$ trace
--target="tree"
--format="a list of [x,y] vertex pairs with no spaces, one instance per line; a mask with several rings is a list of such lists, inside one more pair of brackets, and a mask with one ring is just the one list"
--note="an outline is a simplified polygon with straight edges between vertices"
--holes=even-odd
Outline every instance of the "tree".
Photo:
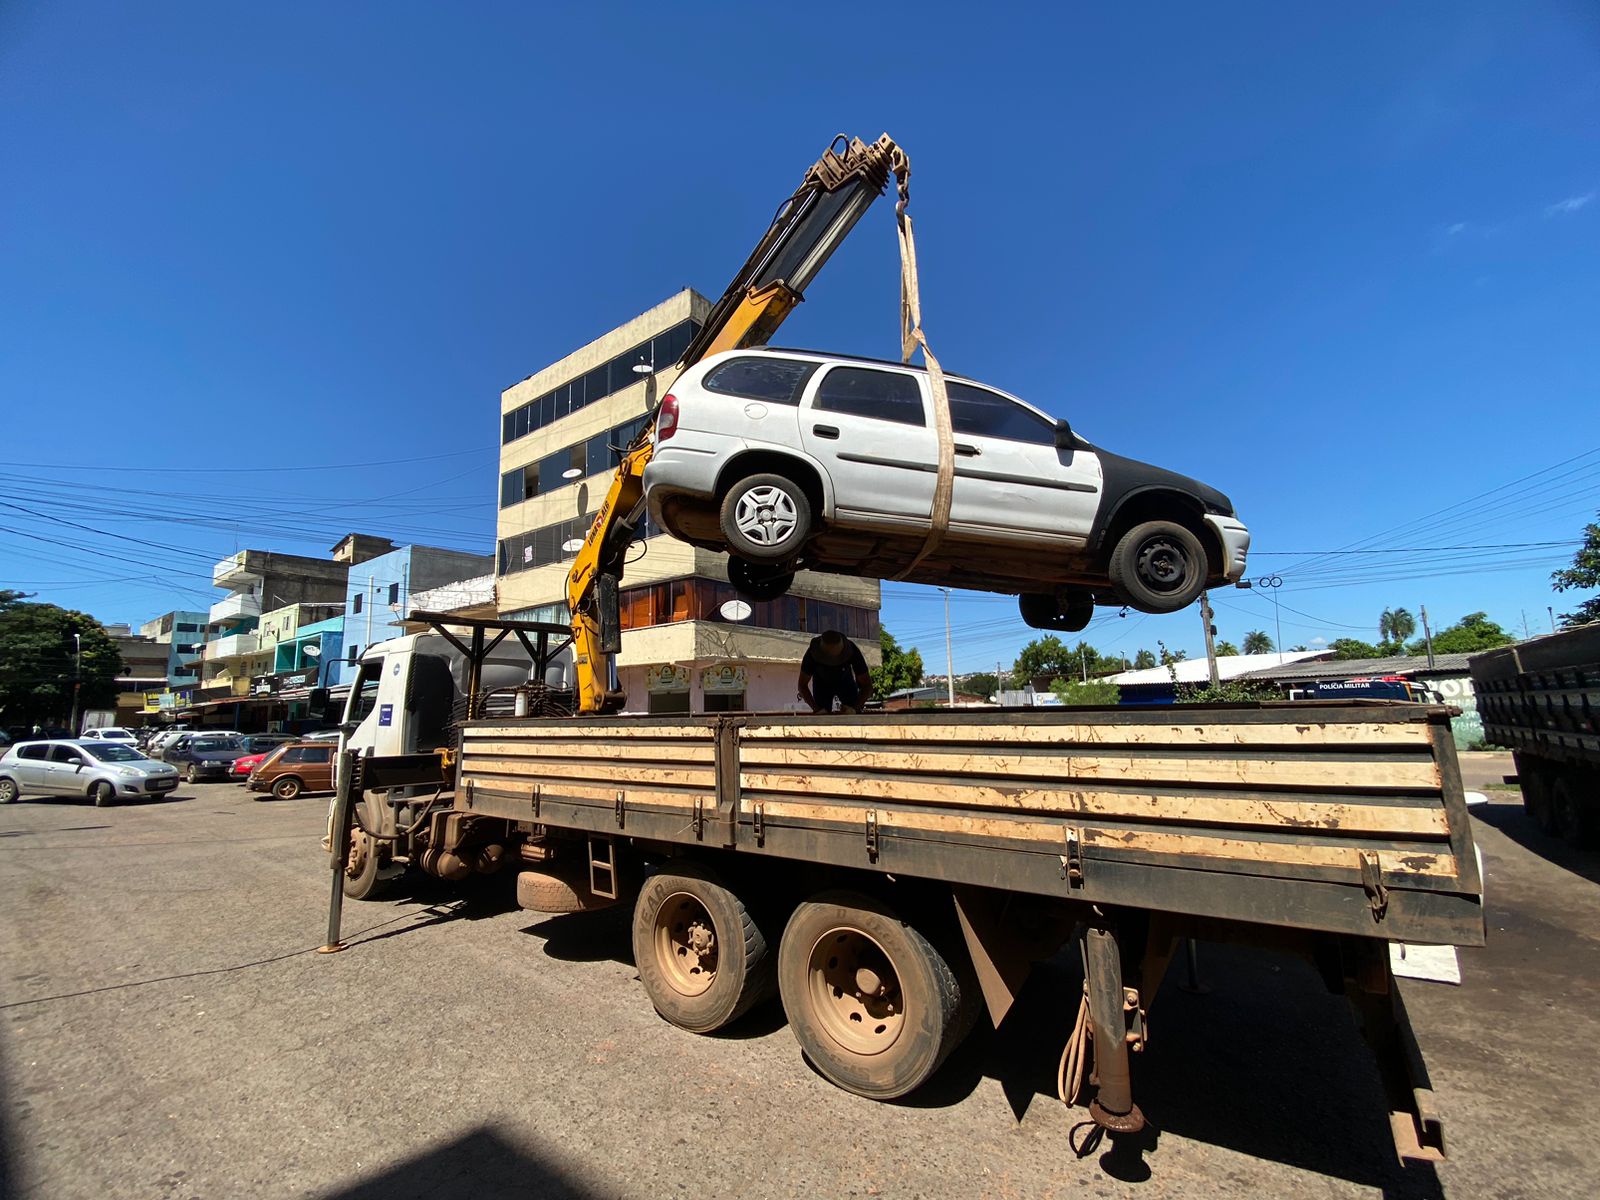
[[1026,644],[1015,661],[1012,673],[1014,685],[1021,687],[1039,677],[1076,678],[1112,673],[1130,668],[1128,660],[1121,656],[1103,654],[1083,640],[1069,649],[1057,636],[1047,635]]
[[1291,647],[1289,652],[1308,652],[1308,647],[1303,644],[1298,644]]
[[1243,640],[1243,650],[1245,654],[1263,654],[1273,652],[1274,644],[1271,638],[1262,631],[1256,630],[1247,632]]
[[987,698],[995,694],[997,690],[997,677],[991,673],[974,673],[964,676],[957,676],[956,683],[956,691]]
[[1380,616],[1378,625],[1381,642],[1396,644],[1395,654],[1399,652],[1405,641],[1416,632],[1416,620],[1403,606],[1395,609],[1385,609]]
[[1217,657],[1237,656],[1240,652],[1238,647],[1227,641],[1222,641],[1215,646],[1215,653]]
[[[1554,589],[1560,593],[1576,588],[1581,589],[1600,588],[1600,523],[1589,523],[1584,530],[1584,539],[1574,556],[1572,566],[1553,573],[1551,578]],[[1600,595],[1584,600],[1570,613],[1560,614],[1564,627],[1572,627],[1600,622]]]
[[904,650],[885,627],[880,626],[880,647],[883,661],[880,666],[871,670],[874,694],[881,699],[898,690],[918,686],[922,681],[924,668],[920,653],[915,649]]
[[1351,638],[1341,638],[1333,641],[1328,647],[1332,654],[1334,660],[1352,660],[1384,657],[1378,646]]
[[73,706],[75,672],[80,658],[74,636],[81,639],[81,691],[78,697],[80,710],[111,706],[116,698],[116,677],[125,667],[116,643],[92,616],[50,604],[26,602],[17,591],[4,591],[0,593],[0,712],[6,724],[64,724]]
[[1158,666],[1156,657],[1152,652],[1146,649],[1140,649],[1137,653],[1134,660],[1134,669],[1149,669]]
[[1056,679],[1051,686],[1052,693],[1066,706],[1112,705],[1120,703],[1120,687],[1103,679],[1078,680]]
[[1182,650],[1174,651],[1169,650],[1162,641],[1158,640],[1159,660],[1161,666],[1168,666],[1187,660],[1187,652]]
[[[1495,622],[1490,621],[1485,612],[1475,612],[1465,616],[1455,624],[1439,630],[1432,636],[1432,649],[1435,654],[1458,653],[1472,653],[1512,643],[1516,640]],[[1412,654],[1421,654],[1427,651],[1426,639],[1411,643],[1409,649]]]

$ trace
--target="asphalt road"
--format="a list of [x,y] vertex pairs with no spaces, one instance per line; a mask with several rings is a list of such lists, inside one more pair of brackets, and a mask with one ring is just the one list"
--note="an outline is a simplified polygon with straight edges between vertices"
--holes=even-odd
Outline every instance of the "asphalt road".
[[1592,1197],[1599,1193],[1600,855],[1577,856],[1535,833],[1503,791],[1476,821],[1488,868],[1490,947],[1463,953],[1465,986],[1416,985],[1407,993],[1451,1137],[1452,1160],[1437,1170],[1394,1164],[1375,1075],[1344,1008],[1294,959],[1202,947],[1208,996],[1167,984],[1152,1011],[1153,1044],[1136,1063],[1137,1096],[1154,1126],[1142,1153],[1075,1157],[1068,1141],[1082,1118],[1054,1100],[1054,1071],[1079,986],[1069,964],[1042,970],[1001,1032],[973,1038],[924,1091],[903,1104],[879,1105],[835,1090],[805,1065],[775,1003],[753,1012],[722,1037],[692,1037],[656,1018],[634,978],[625,921],[613,913],[551,918],[507,908],[490,895],[468,905],[444,889],[347,909],[348,952],[319,956],[327,880],[316,846],[325,800],[255,803],[233,784],[186,788],[165,802],[104,809],[54,800],[0,807],[0,1197],[370,1197],[951,1196]]

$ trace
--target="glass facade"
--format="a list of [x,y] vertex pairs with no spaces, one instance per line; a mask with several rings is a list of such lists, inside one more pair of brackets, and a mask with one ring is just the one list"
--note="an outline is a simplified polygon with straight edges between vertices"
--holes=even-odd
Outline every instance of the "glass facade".
[[[584,476],[612,473],[620,463],[622,454],[648,422],[646,414],[596,434],[584,441],[567,446],[538,461],[502,474],[500,507],[504,508],[555,490]],[[575,468],[580,474],[570,479],[565,474]]]
[[624,630],[695,620],[804,632],[816,634],[833,628],[852,638],[873,642],[879,635],[879,618],[877,610],[793,595],[762,602],[749,602],[753,614],[744,622],[730,622],[720,614],[721,606],[731,600],[743,599],[729,583],[696,577],[691,577],[622,590],[619,600],[621,625]]
[[[506,575],[574,558],[575,551],[564,551],[563,546],[570,542],[583,540],[587,533],[592,518],[573,517],[563,521],[502,539],[499,543],[498,574]],[[646,518],[639,531],[639,540],[660,535],[661,530]]]
[[653,365],[657,370],[676,364],[700,327],[689,319],[597,367],[582,376],[503,415],[502,444],[509,444],[640,380],[641,374],[632,370],[638,364]]

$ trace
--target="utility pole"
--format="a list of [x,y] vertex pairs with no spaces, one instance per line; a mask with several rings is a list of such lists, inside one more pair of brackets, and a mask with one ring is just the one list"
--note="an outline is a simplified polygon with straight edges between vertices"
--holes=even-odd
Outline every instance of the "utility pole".
[[940,588],[944,595],[947,654],[947,687],[948,705],[953,708],[955,704],[955,696],[951,629],[949,607],[950,597],[949,588]]
[[1525,640],[1531,637],[1525,610],[1521,610],[1521,619]]
[[1209,600],[1208,592],[1202,591],[1200,599],[1200,609],[1203,621],[1208,672],[1211,687],[1216,688],[1220,686],[1220,679],[1215,646],[1215,628],[1213,622],[1214,615]]
[[1428,669],[1433,669],[1435,665],[1431,631],[1425,605],[1419,605],[1420,613],[1424,629]]
[[1553,606],[1547,606],[1547,612],[1549,617],[1552,634],[1556,632],[1556,625],[1553,610]]
[[81,681],[81,634],[76,632],[73,635],[75,643],[75,661],[72,714],[69,726],[70,736],[74,737],[78,736],[79,730]]

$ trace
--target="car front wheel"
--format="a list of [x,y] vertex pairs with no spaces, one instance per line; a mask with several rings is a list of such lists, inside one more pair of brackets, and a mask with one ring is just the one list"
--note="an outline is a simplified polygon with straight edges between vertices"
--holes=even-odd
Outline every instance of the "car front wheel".
[[720,523],[723,534],[735,556],[757,563],[782,563],[794,560],[811,534],[811,504],[803,489],[793,480],[779,474],[761,473],[739,480],[725,496],[720,509]]
[[1113,549],[1108,566],[1109,577],[1117,592],[1132,607],[1146,613],[1166,613],[1179,611],[1195,601],[1205,588],[1207,565],[1205,550],[1197,536],[1187,528],[1170,521],[1151,521],[1137,525],[1124,534]]

